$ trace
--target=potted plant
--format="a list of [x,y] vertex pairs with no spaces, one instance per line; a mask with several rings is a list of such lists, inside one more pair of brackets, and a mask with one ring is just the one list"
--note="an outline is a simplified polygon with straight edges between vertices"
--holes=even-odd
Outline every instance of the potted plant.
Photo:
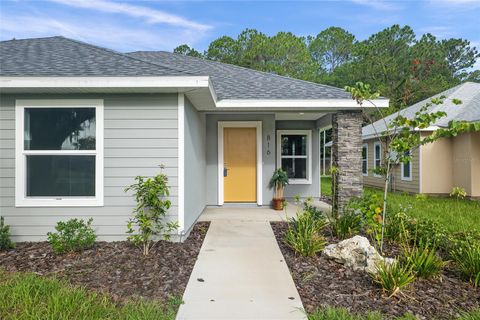
[[272,177],[270,181],[269,187],[274,189],[274,196],[272,200],[274,210],[283,210],[284,195],[284,191],[285,187],[289,182],[287,172],[280,168],[275,170]]

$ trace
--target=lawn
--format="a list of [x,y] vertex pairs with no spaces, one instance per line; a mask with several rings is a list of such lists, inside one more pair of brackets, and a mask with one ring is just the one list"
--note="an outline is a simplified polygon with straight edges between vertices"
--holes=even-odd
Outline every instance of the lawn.
[[158,302],[148,302],[131,300],[124,305],[117,305],[107,296],[91,292],[85,289],[54,278],[46,278],[30,273],[16,273],[6,272],[0,269],[0,312],[4,320],[31,319],[145,319],[167,320],[174,319],[181,299],[172,299],[169,303],[162,305]]
[[[431,197],[423,198],[418,198],[414,195],[400,192],[389,193],[388,201],[390,206],[394,211],[398,211],[404,208],[410,216],[418,218],[427,218],[443,225],[448,230],[454,232],[469,230],[475,230],[480,232],[480,201],[462,200],[458,200],[450,198]],[[331,177],[322,177],[321,184],[322,195],[331,195]],[[366,187],[365,192],[377,194],[381,197],[384,192],[379,189]]]

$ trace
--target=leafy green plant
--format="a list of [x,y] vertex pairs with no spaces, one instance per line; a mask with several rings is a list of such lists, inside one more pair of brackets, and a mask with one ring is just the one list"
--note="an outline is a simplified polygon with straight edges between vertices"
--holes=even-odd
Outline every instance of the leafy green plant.
[[284,199],[284,191],[285,187],[289,182],[288,173],[281,168],[277,168],[274,172],[269,183],[269,188],[274,189],[275,195],[274,194],[274,199]]
[[96,234],[92,227],[93,218],[91,218],[86,222],[82,219],[78,219],[71,219],[65,222],[61,221],[58,222],[55,228],[56,232],[51,232],[47,233],[48,241],[52,247],[53,251],[57,254],[63,254],[61,253],[80,251],[90,248],[95,244],[96,238]]
[[419,248],[417,245],[411,248],[404,251],[403,259],[402,263],[407,265],[411,265],[413,271],[417,277],[428,279],[437,277],[440,275],[445,264],[439,256],[437,255],[435,250],[427,247],[423,248]]
[[347,206],[347,210],[354,212],[362,216],[364,223],[365,230],[373,242],[381,252],[382,230],[382,212],[381,201],[377,195],[373,194],[374,195],[365,195],[360,198],[354,198],[349,202]]
[[344,212],[344,213],[335,219],[330,220],[330,227],[334,235],[335,235],[341,239],[345,239],[353,236],[359,234],[362,229],[363,225],[363,219],[361,215],[354,211],[349,210]]
[[428,195],[426,194],[420,193],[422,194],[417,194],[415,195],[415,199],[418,201],[424,201],[428,199]]
[[467,194],[464,188],[463,188],[456,186],[457,187],[453,187],[451,192],[450,195],[452,197],[458,199],[456,200],[463,199],[467,196]]
[[466,242],[461,245],[460,244],[451,251],[451,255],[456,265],[461,272],[476,286],[480,286],[480,242],[474,241]]
[[15,248],[15,243],[11,241],[10,228],[9,226],[4,224],[4,217],[0,217],[0,251],[6,250],[10,249]]
[[371,275],[374,281],[374,282],[380,285],[383,291],[387,293],[390,297],[394,296],[402,291],[406,287],[415,281],[415,275],[412,269],[412,266],[407,264],[403,264],[398,261],[392,263],[388,263],[382,260],[377,266],[377,273]]
[[297,215],[297,218],[292,218],[289,222],[287,232],[285,236],[285,241],[294,251],[303,256],[310,257],[323,250],[327,242],[322,234],[323,230],[327,224],[325,220],[316,218],[307,211],[305,211]]
[[165,223],[164,219],[171,205],[171,201],[167,198],[169,194],[168,178],[166,174],[160,173],[152,178],[148,178],[140,176],[135,177],[136,182],[125,189],[125,191],[133,191],[137,205],[134,211],[134,216],[128,221],[127,228],[127,232],[130,236],[128,238],[134,245],[142,247],[144,255],[148,255],[151,249],[157,241],[157,237],[161,235],[166,240],[170,240],[170,233],[178,229],[178,221],[170,221]]

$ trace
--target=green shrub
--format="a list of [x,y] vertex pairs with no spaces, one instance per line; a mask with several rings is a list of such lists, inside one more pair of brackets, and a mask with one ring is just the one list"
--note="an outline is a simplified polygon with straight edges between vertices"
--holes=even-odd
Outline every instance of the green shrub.
[[130,300],[121,306],[114,303],[108,296],[88,291],[81,287],[74,286],[64,281],[51,278],[45,278],[32,273],[8,273],[0,269],[0,312],[2,320],[38,319],[105,320],[127,320],[138,319],[173,320],[181,300],[177,298],[164,304],[157,302],[148,302],[141,300]]
[[0,216],[0,251],[11,249],[15,247],[15,243],[11,241],[10,229],[9,226],[4,224],[4,218]]
[[163,222],[166,214],[171,205],[171,201],[167,199],[169,193],[168,178],[166,174],[161,173],[152,178],[148,178],[140,176],[135,177],[136,182],[125,189],[125,191],[133,191],[137,205],[134,211],[134,215],[129,221],[127,225],[127,233],[131,235],[128,238],[134,245],[143,247],[143,255],[148,255],[150,250],[156,242],[155,237],[161,235],[167,241],[170,237],[170,233],[178,228],[178,221]]
[[445,264],[440,257],[436,254],[436,250],[427,247],[423,248],[419,248],[418,246],[414,246],[414,247],[407,249],[404,253],[402,264],[411,265],[412,269],[416,276],[427,279],[437,277],[440,275]]
[[382,217],[382,199],[378,195],[374,194],[364,194],[361,198],[354,198],[348,203],[347,207],[347,211],[355,212],[361,216],[363,221],[363,225],[367,234],[370,238],[373,243],[377,245],[379,249],[381,241]]
[[327,224],[325,220],[316,218],[307,211],[304,211],[295,218],[292,218],[289,223],[289,227],[285,236],[285,241],[294,251],[303,256],[312,256],[324,249],[327,242],[322,234],[323,230]]
[[476,286],[480,286],[480,243],[471,241],[473,242],[466,242],[458,246],[450,253],[456,265],[461,272]]
[[66,222],[61,221],[57,223],[55,228],[57,232],[50,232],[47,234],[49,243],[50,243],[54,252],[58,254],[67,252],[80,251],[92,247],[97,239],[95,233],[91,225],[94,219],[90,218],[86,224],[83,220],[75,219],[71,219]]
[[359,234],[362,229],[363,225],[363,221],[362,216],[357,213],[353,211],[346,211],[335,219],[331,219],[330,223],[330,227],[334,235],[335,235],[341,239],[345,239],[353,236]]
[[390,295],[388,296],[393,296],[402,291],[402,289],[413,283],[415,279],[415,275],[413,271],[411,266],[403,264],[398,261],[392,263],[388,263],[383,261],[377,265],[377,273],[371,275],[374,281],[374,282],[380,285],[383,291]]

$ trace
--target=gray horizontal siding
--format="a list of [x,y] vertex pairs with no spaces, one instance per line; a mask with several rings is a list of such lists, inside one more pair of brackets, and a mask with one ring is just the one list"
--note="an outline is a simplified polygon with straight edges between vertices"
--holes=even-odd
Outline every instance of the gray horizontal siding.
[[60,98],[99,98],[104,99],[104,128],[104,207],[38,207],[34,208],[26,207],[15,208],[15,106],[15,99],[38,99],[42,96],[25,96],[3,95],[0,101],[0,212],[10,226],[15,241],[29,241],[44,240],[47,232],[52,231],[58,221],[76,217],[87,219],[93,216],[95,228],[100,240],[116,240],[125,238],[126,222],[131,215],[135,202],[131,194],[123,192],[126,186],[133,183],[136,176],[152,176],[160,172],[159,165],[165,165],[163,172],[169,176],[172,206],[168,213],[168,220],[178,220],[178,147],[177,94],[160,94],[156,95],[129,95],[47,96],[43,96],[49,99]]

